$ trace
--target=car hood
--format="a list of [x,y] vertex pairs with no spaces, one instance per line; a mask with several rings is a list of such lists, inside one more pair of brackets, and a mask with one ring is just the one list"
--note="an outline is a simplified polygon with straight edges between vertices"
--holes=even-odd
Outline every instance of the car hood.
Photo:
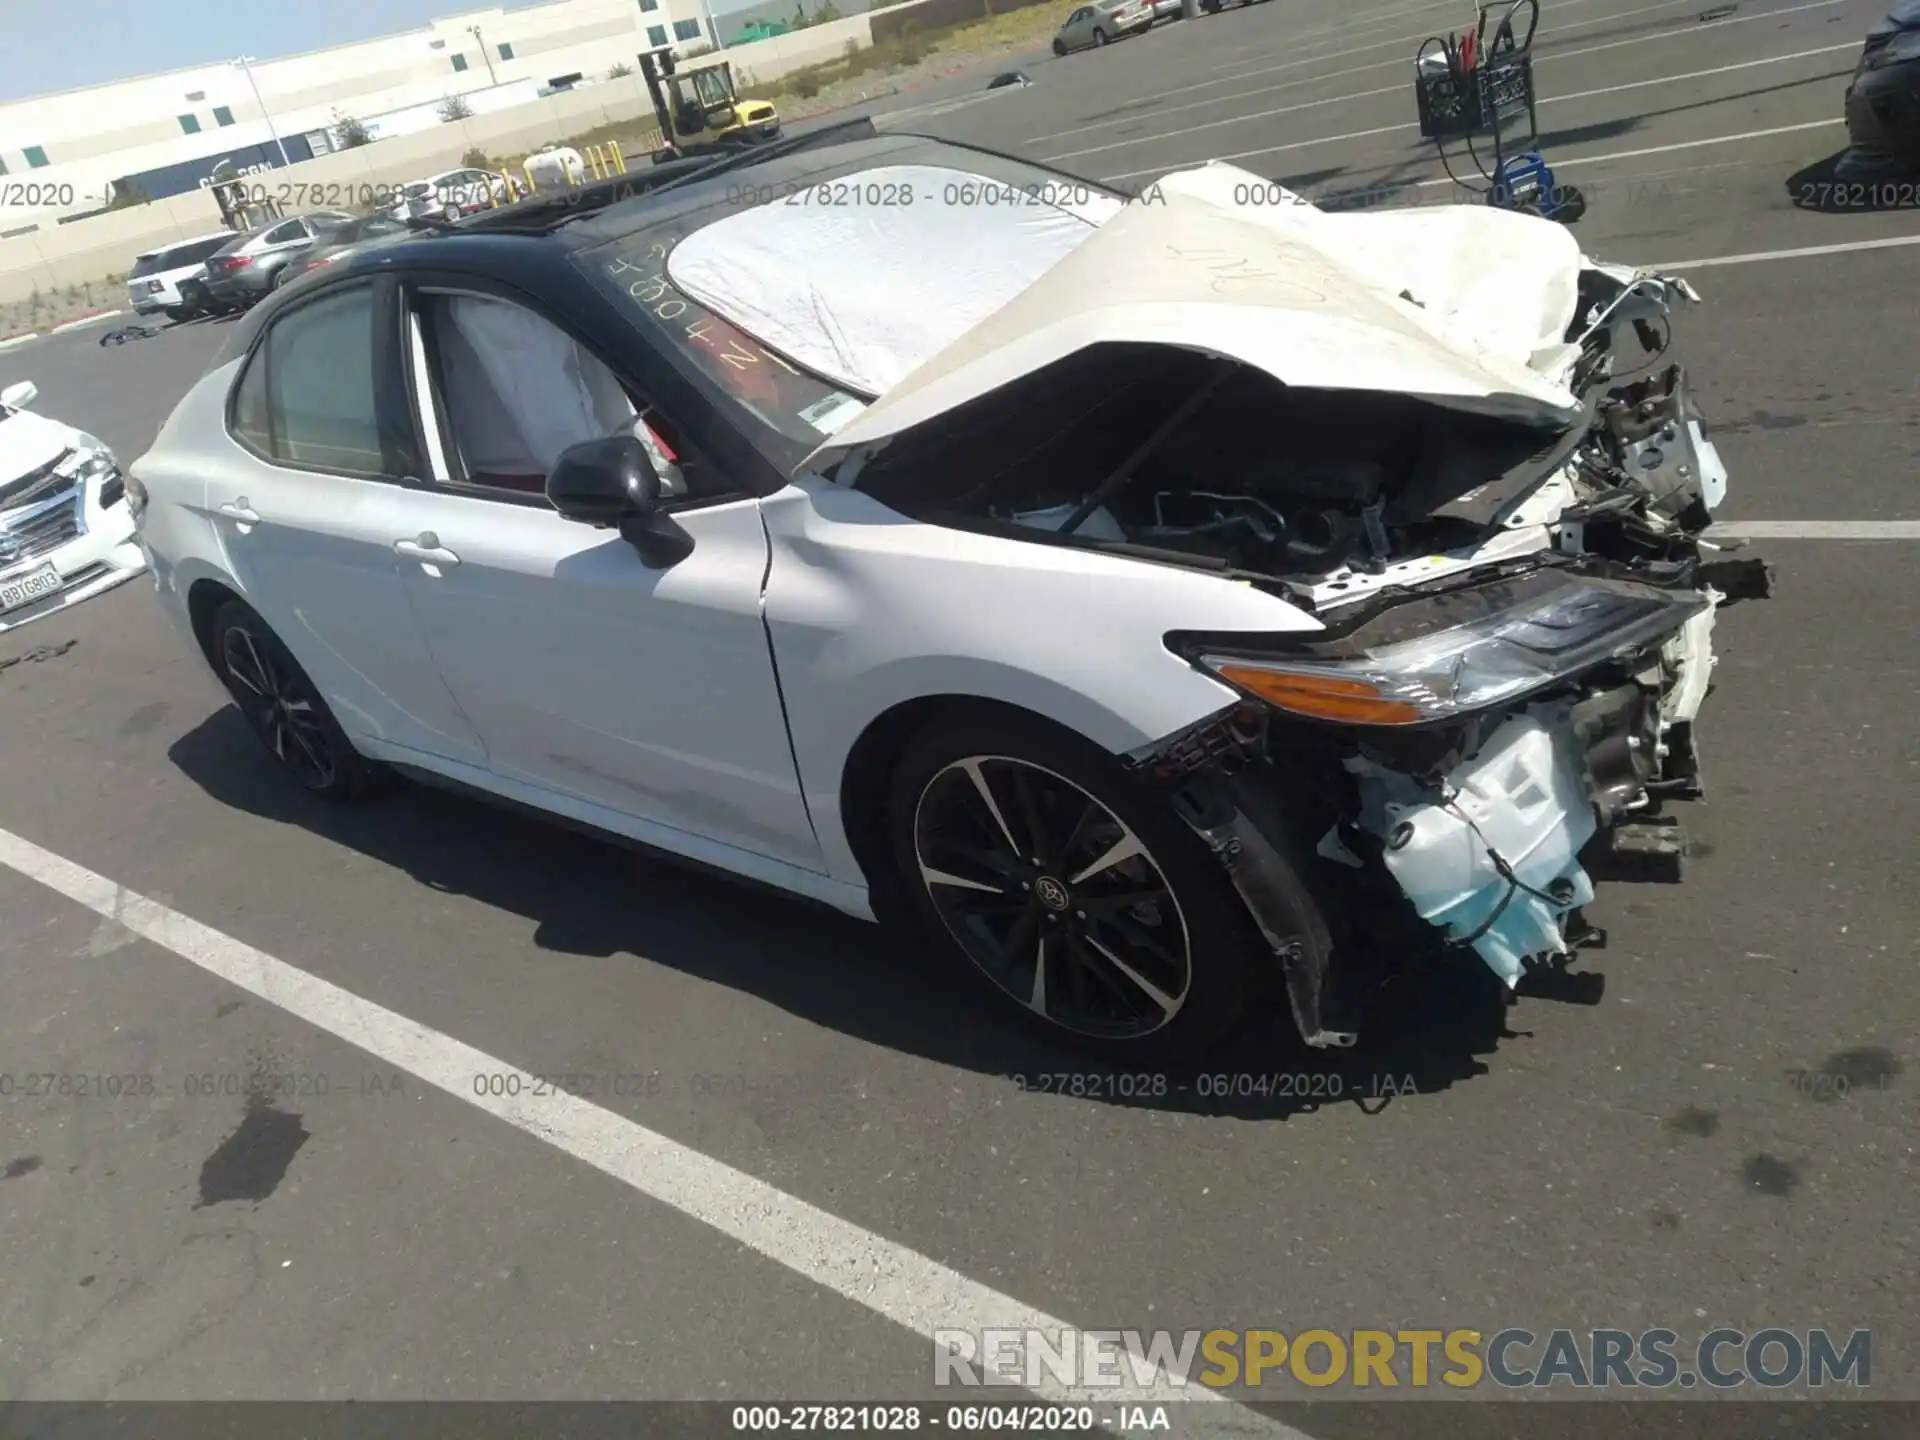
[[809,457],[808,466],[885,440],[1099,343],[1148,344],[1203,351],[1242,362],[1298,387],[1400,393],[1460,411],[1558,428],[1573,423],[1583,410],[1565,380],[1574,348],[1562,343],[1575,312],[1585,260],[1568,230],[1556,223],[1483,206],[1449,206],[1333,215],[1240,168],[1217,162],[1163,177],[1009,300],[910,372]]
[[0,418],[0,495],[13,483],[49,465],[80,443],[80,436],[68,426],[27,411],[3,412],[5,418]]

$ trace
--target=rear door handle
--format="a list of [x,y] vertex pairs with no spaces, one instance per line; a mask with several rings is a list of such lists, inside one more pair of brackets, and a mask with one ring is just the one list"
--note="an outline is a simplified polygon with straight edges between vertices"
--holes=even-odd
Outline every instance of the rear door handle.
[[460,563],[460,557],[454,552],[441,546],[438,538],[433,532],[423,532],[414,538],[396,540],[393,544],[394,551],[400,556],[426,565],[448,568],[456,566]]
[[261,518],[259,514],[250,508],[244,496],[235,501],[221,503],[219,509],[221,513],[242,523],[251,525],[260,523]]

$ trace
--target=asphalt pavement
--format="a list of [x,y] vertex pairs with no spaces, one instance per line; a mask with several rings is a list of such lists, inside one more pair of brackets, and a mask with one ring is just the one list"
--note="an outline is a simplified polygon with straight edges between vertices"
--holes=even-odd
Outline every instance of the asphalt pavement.
[[[1750,545],[1777,566],[1778,598],[1727,609],[1702,747],[1710,797],[1687,815],[1697,855],[1684,885],[1609,884],[1589,913],[1609,936],[1565,981],[1506,1004],[1471,972],[1408,980],[1350,1055],[1303,1055],[1277,1013],[1234,1042],[1208,1072],[1254,1084],[1175,1076],[1143,1093],[1003,1024],[969,987],[882,931],[414,788],[358,809],[312,804],[280,782],[197,656],[184,650],[140,580],[0,644],[0,1398],[940,1400],[925,1329],[1058,1320],[1088,1328],[1469,1329],[1871,1329],[1874,1398],[1919,1401],[1916,906],[1915,551],[1920,424],[1914,321],[1920,214],[1832,202],[1841,92],[1877,3],[1651,4],[1644,0],[1549,0],[1536,44],[1545,151],[1592,206],[1574,233],[1604,259],[1682,264],[1705,298],[1674,329],[1733,479],[1723,519],[1786,530]],[[1032,86],[979,95],[964,76],[881,109],[881,123],[995,145],[1128,185],[1213,157],[1339,203],[1436,202],[1458,193],[1413,129],[1412,50],[1430,32],[1461,24],[1466,6],[1272,0],[1070,57],[1022,57]],[[42,408],[136,456],[230,332],[200,323],[111,349],[85,329],[0,352],[0,384],[35,379]],[[1369,1391],[1280,1389],[1296,1436],[1484,1434],[1481,1408],[1358,1409]],[[1504,1407],[1499,1434],[1577,1434],[1573,1413]],[[591,1104],[504,1094],[527,1076],[582,1076]],[[1787,1434],[1790,1422],[1712,1407],[1726,1434]]]

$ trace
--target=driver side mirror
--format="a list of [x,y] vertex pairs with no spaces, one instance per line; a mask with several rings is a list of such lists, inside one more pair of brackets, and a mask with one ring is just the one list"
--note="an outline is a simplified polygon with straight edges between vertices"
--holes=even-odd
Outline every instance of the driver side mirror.
[[27,409],[37,397],[37,387],[32,381],[21,381],[0,390],[0,405],[10,409],[21,410]]
[[629,434],[578,443],[562,452],[546,482],[546,496],[562,516],[601,528],[616,527],[650,568],[667,568],[686,558],[693,551],[693,538],[668,515],[660,513],[661,481],[642,443]]

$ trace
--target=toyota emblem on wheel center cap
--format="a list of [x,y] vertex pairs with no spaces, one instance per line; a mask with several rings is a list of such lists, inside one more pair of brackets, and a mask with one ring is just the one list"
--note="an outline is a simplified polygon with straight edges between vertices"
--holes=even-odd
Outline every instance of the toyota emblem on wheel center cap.
[[1051,876],[1042,876],[1034,883],[1034,894],[1045,907],[1056,912],[1064,912],[1070,904],[1070,895],[1065,885],[1059,880]]

